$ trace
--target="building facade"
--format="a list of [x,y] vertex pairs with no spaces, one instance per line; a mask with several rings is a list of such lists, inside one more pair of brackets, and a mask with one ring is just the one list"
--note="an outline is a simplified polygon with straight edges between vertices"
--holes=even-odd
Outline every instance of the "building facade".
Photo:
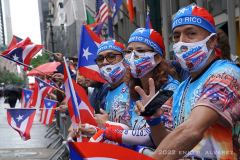
[[[7,49],[7,46],[11,43],[12,37],[12,25],[11,20],[10,7],[9,0],[1,0],[0,3],[0,40],[1,52]],[[16,63],[6,59],[2,57],[0,57],[0,70],[2,71],[6,71],[16,73],[14,74],[19,75],[17,68],[17,67]]]

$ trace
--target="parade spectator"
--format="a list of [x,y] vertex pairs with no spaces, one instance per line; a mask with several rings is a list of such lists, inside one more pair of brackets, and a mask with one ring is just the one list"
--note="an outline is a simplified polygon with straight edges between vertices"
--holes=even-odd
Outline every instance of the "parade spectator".
[[7,97],[7,102],[10,106],[10,108],[15,108],[16,103],[18,98],[19,98],[19,93],[15,91],[9,91],[5,93],[4,96]]
[[[152,29],[139,28],[131,34],[128,44],[127,49],[123,51],[126,63],[130,72],[127,71],[125,80],[129,88],[130,99],[129,106],[131,111],[134,108],[136,101],[142,99],[141,95],[139,95],[135,86],[142,86],[145,93],[149,93],[149,85],[148,81],[150,77],[156,84],[156,91],[160,90],[174,90],[178,87],[179,83],[177,80],[173,79],[177,74],[174,69],[169,67],[168,63],[165,59],[165,47],[161,35],[157,32]],[[151,140],[151,135],[147,124],[145,119],[137,115],[133,112],[130,120],[131,126],[131,130],[119,132],[113,128],[107,128],[104,135],[105,139],[116,142],[120,144],[133,145],[139,145],[151,147],[155,147]],[[165,105],[162,109],[168,111],[161,118],[166,120],[171,117],[170,114],[169,105]],[[166,123],[166,127],[170,128],[172,127],[172,123]],[[151,121],[150,116],[148,121]],[[142,134],[136,134],[136,132],[140,133]],[[171,99],[168,100],[171,102]]]
[[[126,48],[120,43],[114,40],[102,42],[97,52],[97,57],[95,61],[99,68],[101,76],[108,82],[110,86],[110,90],[108,92],[106,96],[105,111],[103,109],[99,109],[101,114],[95,114],[94,118],[98,125],[98,127],[113,125],[118,125],[125,128],[129,129],[130,121],[126,122],[124,119],[122,119],[126,104],[129,98],[129,95],[127,91],[127,87],[124,81],[124,75],[126,71],[125,64],[123,57],[122,50]],[[85,128],[86,124],[82,124],[82,126],[78,130],[89,136],[93,136],[92,135],[97,132],[95,128]]]
[[221,54],[220,59],[225,59],[223,60],[228,59],[230,61],[232,61],[231,57],[230,48],[228,37],[226,33],[221,29],[217,29],[217,31],[216,29],[218,37],[217,40],[217,47],[221,50]]
[[[57,79],[58,81],[59,79],[63,80],[63,70],[64,64],[63,55],[60,53],[54,53],[54,54],[57,58],[58,60],[61,64],[55,69],[57,69],[56,73],[55,71],[53,77]],[[76,67],[74,72],[70,69],[71,67],[69,66],[69,71],[72,79],[76,80]],[[76,66],[77,66],[77,60],[74,60],[73,64]],[[74,59],[76,59],[75,57]]]
[[[174,48],[175,55],[181,65],[185,70],[189,71],[191,76],[176,89],[173,96],[173,125],[174,130],[171,132],[166,131],[162,124],[159,120],[157,125],[151,127],[152,139],[157,147],[156,151],[152,154],[152,158],[161,160],[166,159],[178,159],[183,157],[187,157],[193,159],[235,159],[239,158],[238,153],[233,147],[235,147],[233,141],[237,139],[232,137],[236,134],[232,127],[239,132],[239,126],[235,125],[240,118],[239,94],[240,82],[239,74],[240,70],[236,65],[228,60],[217,60],[215,44],[217,43],[217,36],[215,28],[215,23],[213,17],[203,8],[196,6],[188,6],[180,9],[177,13],[172,24],[172,29],[174,40]],[[143,101],[137,103],[135,110],[138,115],[144,111],[143,105],[149,100],[154,93],[154,83],[151,82],[149,88],[150,92],[149,96],[141,90],[137,90],[139,94],[143,95]],[[156,111],[154,117],[158,120],[160,115]],[[164,153],[162,151],[170,151]]]

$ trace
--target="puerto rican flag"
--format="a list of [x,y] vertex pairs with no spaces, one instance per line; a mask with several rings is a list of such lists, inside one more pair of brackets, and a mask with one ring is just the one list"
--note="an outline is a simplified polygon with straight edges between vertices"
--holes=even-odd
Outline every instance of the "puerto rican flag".
[[41,104],[41,103],[43,99],[52,88],[53,87],[44,81],[36,77],[35,80],[34,92],[32,100],[31,106],[35,108],[40,108]]
[[72,160],[126,160],[130,159],[139,160],[153,160],[153,159],[147,156],[132,150],[116,145],[104,143],[98,143],[80,142],[69,142],[70,155],[71,159]]
[[3,52],[1,56],[3,56],[3,57],[13,61],[19,64],[23,67],[24,70],[26,70],[29,68],[33,68],[29,66],[30,64],[31,59],[42,49],[44,45],[40,45],[32,43],[30,38],[25,38],[27,39],[23,40],[22,39],[15,36],[14,35],[11,43],[9,46],[7,51]]
[[88,99],[88,97],[84,89],[73,80],[71,79],[68,69],[65,67],[67,66],[65,62],[64,73],[64,78],[65,90],[68,104],[69,112],[73,124],[76,123],[75,126],[79,123],[86,123],[97,126],[97,124],[94,119],[94,109],[92,108]]
[[34,118],[36,111],[36,109],[7,109],[7,119],[10,126],[19,133],[20,137],[25,141],[29,139],[30,139],[30,130],[32,126]]
[[52,120],[54,115],[55,109],[57,105],[57,101],[52,100],[44,98],[43,101],[42,105],[43,107],[42,111],[41,109],[41,113],[40,120],[39,120],[42,124],[46,124],[50,125],[52,124]]
[[22,89],[21,104],[21,108],[30,108],[30,100],[32,96],[33,91],[25,89]]
[[98,58],[97,57],[97,51],[102,41],[96,34],[87,27],[83,25],[82,26],[79,51],[78,63],[78,67],[77,67],[81,75],[82,75],[85,77],[99,82],[106,83],[106,82],[101,76],[99,72],[99,68],[95,62],[94,59]]
[[73,81],[70,75],[65,58],[64,56],[64,78],[65,92],[67,100],[68,110],[69,108],[69,113],[73,126],[74,129],[77,128],[78,124],[81,123],[80,120],[80,116],[78,108],[77,100],[76,95],[73,84]]
[[94,119],[94,111],[93,107],[91,107],[86,91],[79,85],[74,81],[72,81],[73,83],[73,87],[74,87],[77,100],[77,103],[78,107],[77,105],[80,115],[81,123],[85,124],[86,123],[96,126],[97,126],[97,124],[95,120]]
[[146,29],[152,29],[152,25],[151,24],[149,12],[147,12],[147,16],[146,25]]
[[46,82],[51,86],[53,87],[47,92],[50,94],[53,92],[55,86],[56,89],[57,85],[50,79],[49,78]]

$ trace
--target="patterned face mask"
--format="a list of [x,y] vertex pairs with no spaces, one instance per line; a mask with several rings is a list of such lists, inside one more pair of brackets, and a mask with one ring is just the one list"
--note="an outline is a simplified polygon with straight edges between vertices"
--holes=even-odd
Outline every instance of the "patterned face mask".
[[134,78],[140,78],[145,75],[149,72],[154,69],[156,65],[154,59],[154,55],[158,54],[156,52],[152,52],[140,53],[134,50],[133,49],[133,53],[131,54],[126,55],[125,58],[126,63],[127,67],[131,70],[131,73]]
[[206,63],[213,50],[214,49],[210,49],[209,52],[206,45],[206,42],[216,33],[213,33],[204,40],[198,42],[190,43],[178,42],[177,44],[173,45],[173,48],[175,56],[178,62],[181,66],[184,69],[189,72],[195,72],[201,69]]
[[100,74],[102,77],[103,78],[111,84],[115,84],[116,83],[122,78],[126,71],[126,69],[124,65],[123,66],[123,61],[124,59],[119,62],[113,65],[107,65],[100,68]]

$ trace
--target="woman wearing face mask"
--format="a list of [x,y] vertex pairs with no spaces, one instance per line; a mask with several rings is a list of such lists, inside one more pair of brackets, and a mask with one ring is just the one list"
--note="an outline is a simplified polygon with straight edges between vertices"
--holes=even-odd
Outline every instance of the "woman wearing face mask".
[[[168,90],[175,90],[179,84],[179,82],[172,78],[176,73],[175,70],[171,69],[165,59],[165,49],[162,38],[159,33],[151,29],[139,28],[132,34],[129,40],[127,49],[123,51],[126,63],[129,71],[125,76],[125,81],[128,85],[129,88],[130,100],[129,104],[130,108],[130,115],[131,117],[130,122],[131,130],[125,130],[120,132],[114,128],[109,127],[104,131],[103,135],[103,139],[113,141],[119,143],[117,144],[138,145],[131,148],[140,152],[144,150],[139,145],[154,147],[154,145],[151,140],[151,134],[145,119],[140,116],[137,116],[133,109],[137,100],[141,100],[141,96],[135,90],[135,86],[141,86],[145,93],[149,94],[149,79],[153,79],[156,85],[156,91],[161,89]],[[171,109],[171,105],[165,103],[163,109],[159,111],[167,111],[160,118],[166,122],[168,122],[167,116],[171,117],[170,116]],[[172,123],[165,123],[166,127],[171,128]],[[171,99],[167,102],[171,104]],[[151,121],[150,117],[147,118]]]
[[[161,89],[168,90],[175,90],[179,84],[179,82],[171,77],[176,75],[175,70],[170,68],[165,58],[165,47],[161,35],[157,32],[152,29],[139,28],[132,34],[129,40],[127,49],[124,51],[125,59],[127,65],[131,73],[126,75],[126,80],[129,87],[129,92],[131,100],[130,101],[130,108],[134,108],[136,100],[141,100],[141,97],[135,89],[135,86],[139,86],[142,87],[144,92],[148,95],[149,93],[149,79],[152,78],[155,84],[155,90],[157,91]],[[131,123],[133,130],[146,129],[147,124],[143,118],[138,116],[133,112]],[[170,112],[170,110],[163,107],[164,111]],[[165,125],[171,128],[171,123]],[[170,107],[168,104],[163,106]],[[171,113],[166,113],[164,114],[168,115]]]

